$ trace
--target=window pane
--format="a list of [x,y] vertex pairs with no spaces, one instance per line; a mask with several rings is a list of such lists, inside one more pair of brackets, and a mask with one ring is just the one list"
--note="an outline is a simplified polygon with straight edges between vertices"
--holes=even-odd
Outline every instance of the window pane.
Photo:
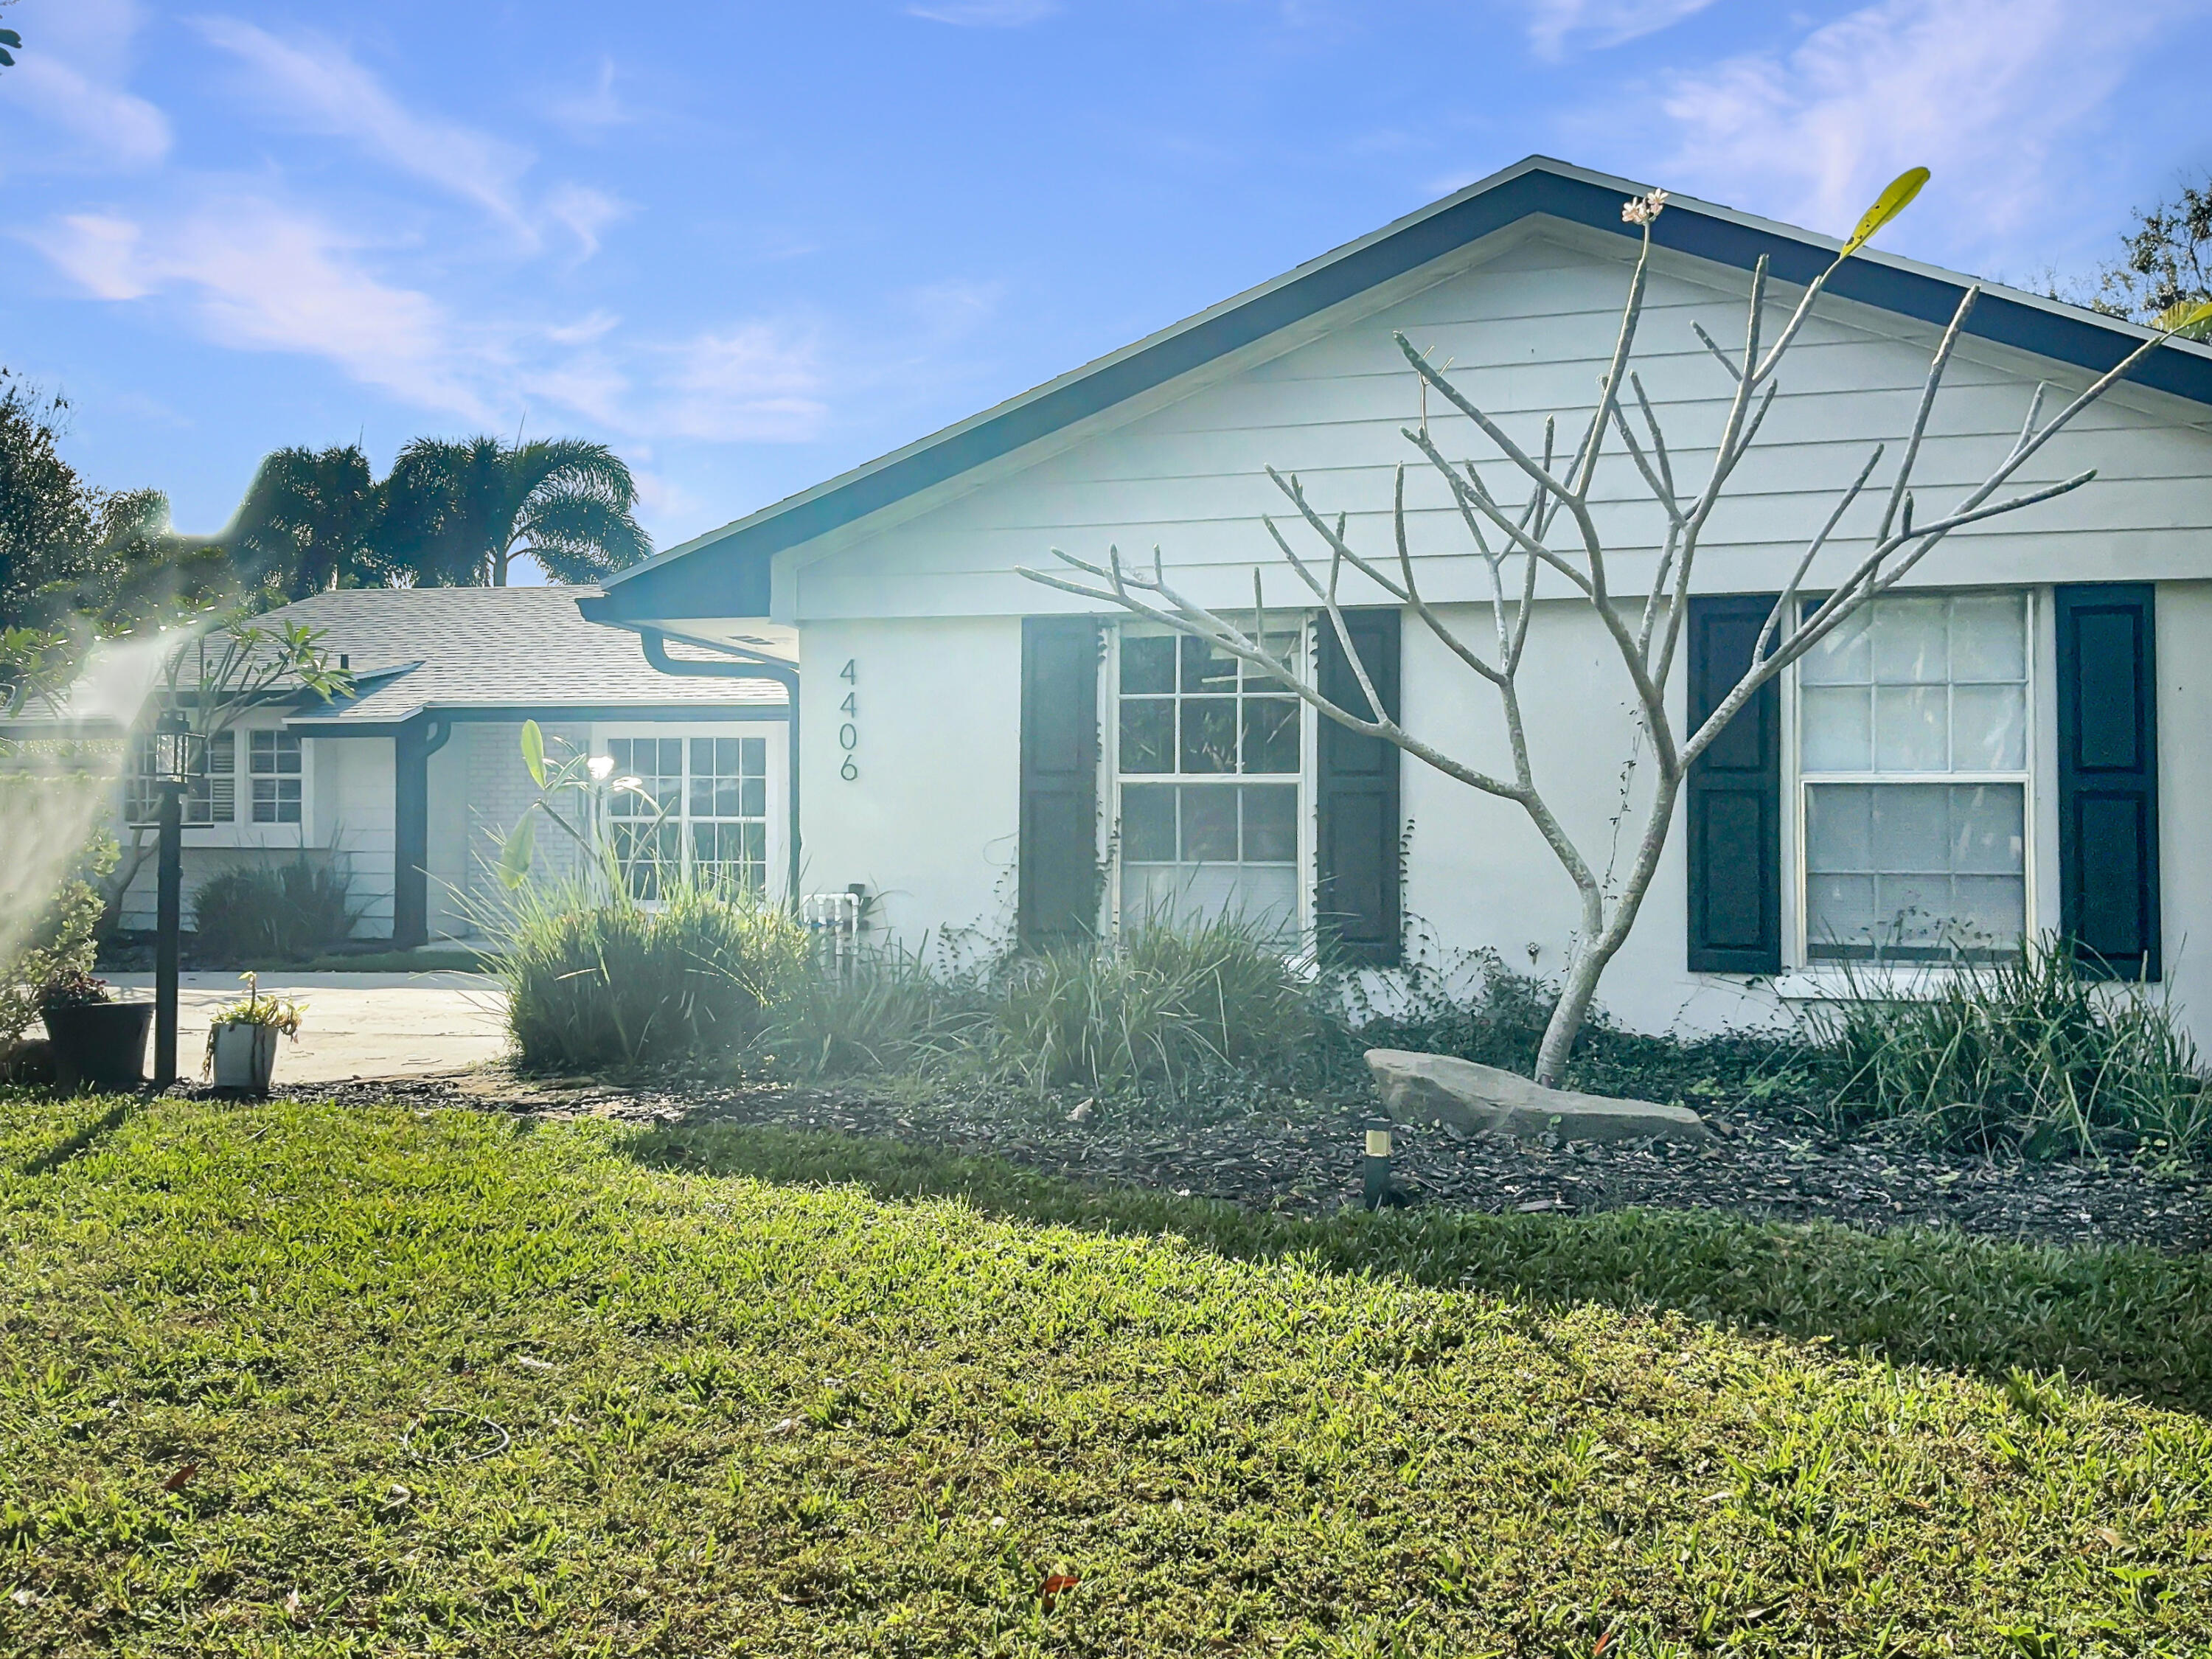
[[2016,873],[2024,869],[2023,791],[2015,784],[1953,786],[1946,793],[1952,856],[1948,866],[1955,871],[1989,873]]
[[1124,774],[1169,773],[1174,770],[1174,702],[1170,699],[1125,699],[1121,704],[1119,767]]
[[[1303,637],[1298,633],[1269,632],[1261,641],[1261,648],[1271,659],[1295,667]],[[1271,690],[1274,684],[1265,672],[1248,665],[1242,665],[1243,681],[1247,690]]]
[[1248,698],[1243,704],[1243,771],[1256,774],[1294,774],[1299,770],[1299,703],[1289,698]]
[[1951,726],[1952,767],[1958,770],[2021,770],[2026,769],[2026,691],[2022,685],[1978,684],[1956,687],[1952,693]]
[[715,815],[715,793],[714,781],[711,775],[702,775],[695,773],[690,781],[689,810],[691,816],[697,817],[709,817]]
[[1234,862],[1238,856],[1237,790],[1229,787],[1191,787],[1182,789],[1182,856],[1185,862]]
[[1232,692],[1237,688],[1238,662],[1206,641],[1188,636],[1181,637],[1181,689],[1185,692]]
[[1948,679],[1947,599],[1942,596],[1905,598],[1891,597],[1873,607],[1873,673],[1879,683],[1939,684]]
[[672,779],[680,778],[684,772],[683,740],[677,738],[659,739],[659,771]]
[[1932,784],[1816,785],[1807,790],[1807,925],[1808,950],[1814,957],[1877,954],[1924,957],[2008,948],[2016,943],[2025,926],[2024,790],[2017,784],[1958,785]]
[[1292,862],[1297,855],[1296,785],[1248,786],[1242,788],[1243,819],[1243,857],[1247,861]]
[[1131,785],[1122,788],[1122,855],[1125,861],[1172,861],[1176,856],[1176,788],[1172,785]]
[[1172,636],[1132,636],[1125,635],[1121,642],[1121,690],[1125,693],[1170,693],[1176,689],[1176,639]]
[[742,781],[739,794],[740,816],[757,818],[764,817],[766,811],[765,778],[752,776]]
[[1863,771],[1872,769],[1873,752],[1871,693],[1865,686],[1806,685],[1800,695],[1803,768],[1812,771]]
[[1948,769],[1948,693],[1942,686],[1881,685],[1875,689],[1875,769],[1884,771],[1941,771]]
[[1802,659],[1799,672],[1802,684],[1868,684],[1871,678],[1871,646],[1866,613],[1863,611],[1836,628]]
[[760,738],[738,738],[741,772],[747,776],[764,776],[766,767],[765,757],[767,739]]
[[715,774],[715,741],[709,737],[690,739],[690,771],[695,779],[702,775],[711,777]]
[[1950,669],[1954,681],[2018,682],[2027,679],[2025,599],[2019,593],[1960,595],[1953,599],[1950,633]]
[[1180,770],[1189,774],[1230,773],[1237,769],[1237,702],[1231,698],[1187,699],[1181,705]]

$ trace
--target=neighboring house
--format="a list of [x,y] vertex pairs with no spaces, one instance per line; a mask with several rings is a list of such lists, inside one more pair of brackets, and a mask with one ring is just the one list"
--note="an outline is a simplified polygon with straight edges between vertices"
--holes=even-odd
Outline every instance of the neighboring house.
[[[499,899],[498,847],[538,794],[520,753],[521,723],[538,720],[556,759],[563,748],[613,757],[617,774],[638,776],[652,803],[627,793],[613,797],[618,845],[631,848],[650,840],[661,860],[694,863],[723,878],[781,895],[787,883],[787,695],[774,680],[725,678],[744,665],[710,653],[655,667],[634,633],[584,620],[576,603],[593,588],[544,587],[340,590],[317,595],[257,619],[265,628],[299,623],[316,631],[321,651],[355,676],[355,695],[330,703],[307,693],[251,709],[214,741],[185,800],[184,889],[190,926],[191,894],[215,871],[252,860],[333,860],[349,876],[361,937],[411,945],[474,933],[471,917]],[[155,804],[140,775],[140,739],[125,776],[118,833],[127,845]],[[155,870],[149,858],[125,896],[125,927],[153,926]],[[571,847],[550,824],[539,825],[537,868],[554,874],[571,866]],[[751,648],[774,651],[776,636],[757,630]]]
[[[1409,924],[1542,974],[1562,967],[1577,921],[1574,890],[1520,811],[1325,723],[1219,663],[1021,578],[1056,545],[1090,558],[1161,550],[1178,585],[1200,602],[1249,613],[1256,567],[1283,625],[1317,652],[1298,589],[1258,521],[1285,508],[1262,468],[1300,472],[1315,502],[1384,551],[1391,481],[1422,399],[1390,337],[1401,329],[1531,440],[1543,412],[1587,409],[1613,340],[1637,242],[1620,208],[1644,187],[1535,158],[1073,374],[622,574],[582,608],[605,623],[724,641],[790,627],[801,657],[805,858],[811,887],[865,884],[895,935],[982,923],[1036,943],[1113,927],[1147,908],[1240,908],[1308,935],[1326,915],[1358,958],[1389,961]],[[2039,458],[2032,483],[2097,466],[2094,484],[2018,515],[1954,535],[1875,615],[1868,633],[1790,677],[1702,767],[1640,921],[1600,995],[1633,1025],[1719,1027],[1833,988],[1844,960],[1886,944],[1907,957],[2063,927],[2127,969],[2167,979],[2212,1034],[2212,350],[2168,344]],[[1874,252],[1840,270],[1783,374],[1782,394],[1705,544],[1678,708],[1728,675],[1796,555],[1875,441],[1905,432],[1929,357],[1967,278]],[[1676,197],[1662,216],[1638,363],[1680,452],[1710,439],[1729,388],[1690,325],[1738,337],[1753,261],[1766,254],[1784,299],[1833,258],[1828,238]],[[2145,337],[2129,324],[1994,287],[1975,310],[1937,405],[1922,468],[1923,511],[2003,454],[2039,380],[2075,390]],[[1585,846],[1605,846],[1634,731],[1623,673],[1586,604],[1545,605],[1523,681],[1540,781]],[[1356,626],[1411,729],[1478,762],[1503,750],[1492,696],[1412,618],[1369,607]],[[1424,591],[1483,636],[1483,574],[1439,486],[1415,468],[1414,551]],[[1659,525],[1631,467],[1616,454],[1607,470],[1625,524]],[[1613,556],[1617,587],[1648,586],[1653,551]],[[1430,412],[1455,455],[1487,453],[1465,422]]]

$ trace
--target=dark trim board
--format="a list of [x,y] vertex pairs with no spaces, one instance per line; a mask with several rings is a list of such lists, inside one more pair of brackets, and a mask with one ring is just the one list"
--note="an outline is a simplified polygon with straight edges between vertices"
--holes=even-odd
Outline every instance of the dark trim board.
[[560,706],[434,708],[392,721],[295,719],[287,721],[287,726],[313,738],[393,738],[422,718],[459,723],[520,722],[532,719],[542,723],[587,721],[707,722],[737,720],[781,723],[790,719],[788,704],[734,703],[678,706],[568,705]]
[[[806,544],[1129,400],[1531,216],[1542,216],[1626,238],[1638,234],[1620,219],[1622,200],[1645,187],[1534,157],[1516,167],[1077,372],[611,580],[602,597],[579,601],[591,620],[616,623],[664,617],[767,616],[773,556]],[[1764,256],[1775,278],[1802,286],[1831,262],[1838,243],[1676,198],[1654,225],[1655,243],[1674,251],[1747,271]],[[2142,331],[2091,314],[1984,291],[1966,327],[1967,334],[2097,374],[2112,368],[2142,339]],[[1828,284],[1837,296],[1939,326],[1949,320],[1971,278],[1866,253],[1846,262]],[[2176,347],[2154,353],[2133,372],[2133,382],[2212,405],[2212,355]]]

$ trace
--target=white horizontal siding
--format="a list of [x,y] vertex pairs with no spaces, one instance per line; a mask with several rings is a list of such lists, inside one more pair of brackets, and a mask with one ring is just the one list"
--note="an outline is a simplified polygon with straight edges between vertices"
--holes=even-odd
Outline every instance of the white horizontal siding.
[[[1264,469],[1298,472],[1316,507],[1346,513],[1368,548],[1386,555],[1393,469],[1407,460],[1416,556],[1450,560],[1468,545],[1444,489],[1400,433],[1419,418],[1419,385],[1389,337],[1401,328],[1524,446],[1539,446],[1544,414],[1562,414],[1561,446],[1573,442],[1612,344],[1627,266],[1615,256],[1536,237],[1487,263],[799,568],[797,611],[801,617],[1035,612],[1057,605],[1012,570],[1047,561],[1051,545],[1099,558],[1110,543],[1146,560],[1156,544],[1202,598],[1227,602],[1229,586],[1200,573],[1232,566],[1236,590],[1249,600],[1250,564],[1277,562],[1259,517],[1291,514]],[[1875,441],[1898,442],[1909,423],[1937,331],[1838,301],[1816,313],[1786,363],[1776,404],[1708,532],[1701,587],[1776,580],[1759,574],[1812,532]],[[2212,441],[2201,424],[2177,424],[2178,402],[2128,391],[2093,409],[2018,477],[2027,489],[2095,466],[2096,482],[2004,527],[1966,531],[1922,568],[1929,581],[1967,581],[1983,567],[2018,580],[2023,555],[2035,562],[2035,580],[2067,580],[2075,564],[2103,574],[2190,575],[2204,568],[2203,535],[2212,532]],[[1690,332],[1694,318],[1724,343],[1741,337],[1747,277],[1665,255],[1654,275],[1636,363],[1669,437],[1679,481],[1701,477],[1727,410],[1728,377]],[[1972,487],[2012,443],[2033,389],[2033,366],[2016,354],[1968,341],[1953,362],[1917,472],[1923,521]],[[1601,530],[1621,550],[1656,545],[1664,520],[1615,440],[1594,495]],[[1431,426],[1448,455],[1477,458],[1500,495],[1520,494],[1512,470],[1466,421],[1431,394]],[[2049,412],[2084,378],[2054,374]],[[1867,503],[1846,529],[1869,530],[1879,508]],[[1444,569],[1437,592],[1448,597],[1460,573]],[[1292,598],[1294,577],[1281,570],[1283,601]]]

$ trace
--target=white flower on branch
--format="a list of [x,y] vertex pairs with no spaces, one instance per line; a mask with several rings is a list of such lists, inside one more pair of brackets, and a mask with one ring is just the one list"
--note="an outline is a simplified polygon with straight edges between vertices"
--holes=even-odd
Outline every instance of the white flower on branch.
[[1668,192],[1656,187],[1645,196],[1632,199],[1624,204],[1621,210],[1623,222],[1640,227],[1649,226],[1659,216],[1668,200]]

